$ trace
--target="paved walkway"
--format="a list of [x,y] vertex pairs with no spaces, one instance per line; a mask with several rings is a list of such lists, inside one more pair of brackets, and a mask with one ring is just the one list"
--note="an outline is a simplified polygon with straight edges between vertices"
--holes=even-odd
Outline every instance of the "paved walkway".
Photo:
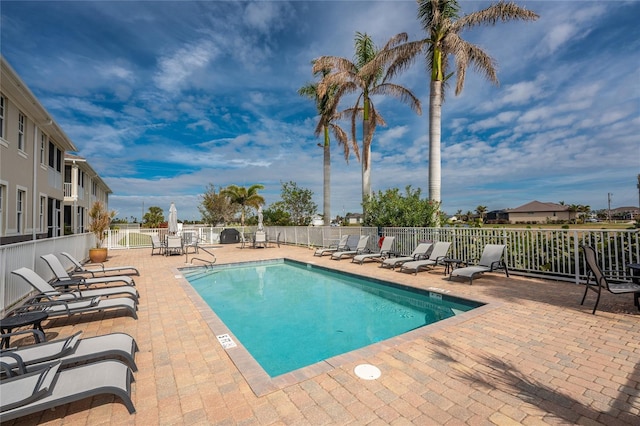
[[[315,257],[310,249],[295,247],[244,250],[233,244],[215,247],[218,264],[248,260],[287,257],[423,288],[439,289],[450,294],[487,302],[481,313],[457,317],[423,328],[420,333],[393,339],[339,358],[332,365],[284,382],[277,381],[255,393],[243,365],[239,369],[219,343],[212,328],[215,318],[188,289],[176,268],[184,266],[185,256],[150,256],[150,249],[111,250],[108,265],[138,265],[142,276],[134,278],[141,294],[139,320],[111,313],[79,316],[44,323],[47,338],[65,337],[81,329],[85,337],[119,331],[134,335],[140,347],[132,395],[137,412],[130,416],[124,406],[109,396],[88,399],[21,419],[14,424],[89,425],[109,424],[162,425],[365,425],[493,425],[532,424],[640,425],[640,314],[633,305],[631,295],[619,296],[604,294],[597,315],[591,315],[593,293],[585,307],[578,305],[584,288],[572,284],[491,274],[476,280],[472,284],[446,280],[440,268],[414,276],[378,268],[375,262],[361,265]],[[369,381],[358,378],[353,371],[356,365],[364,363],[375,365],[383,372],[379,379]]]

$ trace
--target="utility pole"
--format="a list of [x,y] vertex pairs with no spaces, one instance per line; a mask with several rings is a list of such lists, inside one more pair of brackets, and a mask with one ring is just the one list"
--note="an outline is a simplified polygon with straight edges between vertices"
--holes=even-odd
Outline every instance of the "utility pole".
[[640,174],[638,174],[637,177],[638,184],[637,185],[639,196],[639,208],[640,206]]
[[612,193],[608,193],[608,221],[611,222],[611,199],[613,194]]

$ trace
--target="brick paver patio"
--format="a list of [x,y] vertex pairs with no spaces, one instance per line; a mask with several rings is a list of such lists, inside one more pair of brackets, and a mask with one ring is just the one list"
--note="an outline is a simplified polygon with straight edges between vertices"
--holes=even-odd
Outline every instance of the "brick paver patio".
[[[241,357],[222,348],[214,333],[216,319],[187,285],[176,269],[185,266],[185,256],[150,256],[150,249],[110,251],[109,265],[137,264],[142,276],[134,278],[141,295],[138,320],[113,313],[77,316],[44,323],[47,338],[65,337],[81,329],[86,337],[118,331],[134,335],[140,348],[132,396],[137,412],[130,416],[124,406],[109,396],[88,399],[20,419],[15,424],[88,425],[110,424],[163,425],[183,424],[248,425],[403,425],[454,425],[569,424],[640,425],[640,314],[633,305],[632,295],[616,296],[604,294],[596,315],[590,315],[595,295],[591,294],[585,307],[578,305],[584,288],[573,284],[492,274],[473,281],[473,286],[461,281],[447,281],[440,268],[414,276],[378,268],[376,262],[362,265],[315,257],[310,249],[286,246],[264,249],[241,249],[236,245],[220,245],[213,248],[219,263],[286,257],[423,288],[439,289],[453,295],[488,302],[480,313],[466,314],[421,329],[419,333],[405,335],[335,359],[331,365],[257,385]],[[362,380],[353,373],[354,367],[363,363],[375,365],[383,372],[378,380]]]

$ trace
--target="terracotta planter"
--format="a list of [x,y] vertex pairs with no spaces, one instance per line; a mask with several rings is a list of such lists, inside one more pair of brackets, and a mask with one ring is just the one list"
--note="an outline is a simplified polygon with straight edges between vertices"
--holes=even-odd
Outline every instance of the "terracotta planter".
[[94,263],[101,263],[105,261],[108,253],[107,248],[93,248],[89,250],[89,257],[91,262]]

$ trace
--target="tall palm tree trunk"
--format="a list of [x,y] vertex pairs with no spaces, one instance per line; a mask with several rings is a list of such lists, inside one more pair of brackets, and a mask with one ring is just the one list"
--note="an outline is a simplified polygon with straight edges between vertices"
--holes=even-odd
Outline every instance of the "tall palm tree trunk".
[[430,84],[429,123],[429,199],[436,202],[441,202],[441,156],[440,152],[441,140],[441,114],[442,98],[441,94],[442,86],[442,81],[434,80]]
[[[442,95],[442,81],[438,80],[432,80],[430,84],[429,123],[429,199],[437,203],[441,203],[441,117]],[[436,227],[440,226],[439,208],[435,210],[433,221]]]
[[323,177],[324,175],[323,184],[324,185],[323,192],[323,213],[324,225],[329,225],[331,222],[330,189],[330,143],[329,130],[328,126],[324,126],[324,140],[323,149],[324,153],[323,170]]
[[362,199],[364,203],[371,195],[371,158],[370,151],[371,149],[370,136],[372,115],[370,109],[369,101],[366,97],[364,103],[363,126],[363,146],[362,169]]

